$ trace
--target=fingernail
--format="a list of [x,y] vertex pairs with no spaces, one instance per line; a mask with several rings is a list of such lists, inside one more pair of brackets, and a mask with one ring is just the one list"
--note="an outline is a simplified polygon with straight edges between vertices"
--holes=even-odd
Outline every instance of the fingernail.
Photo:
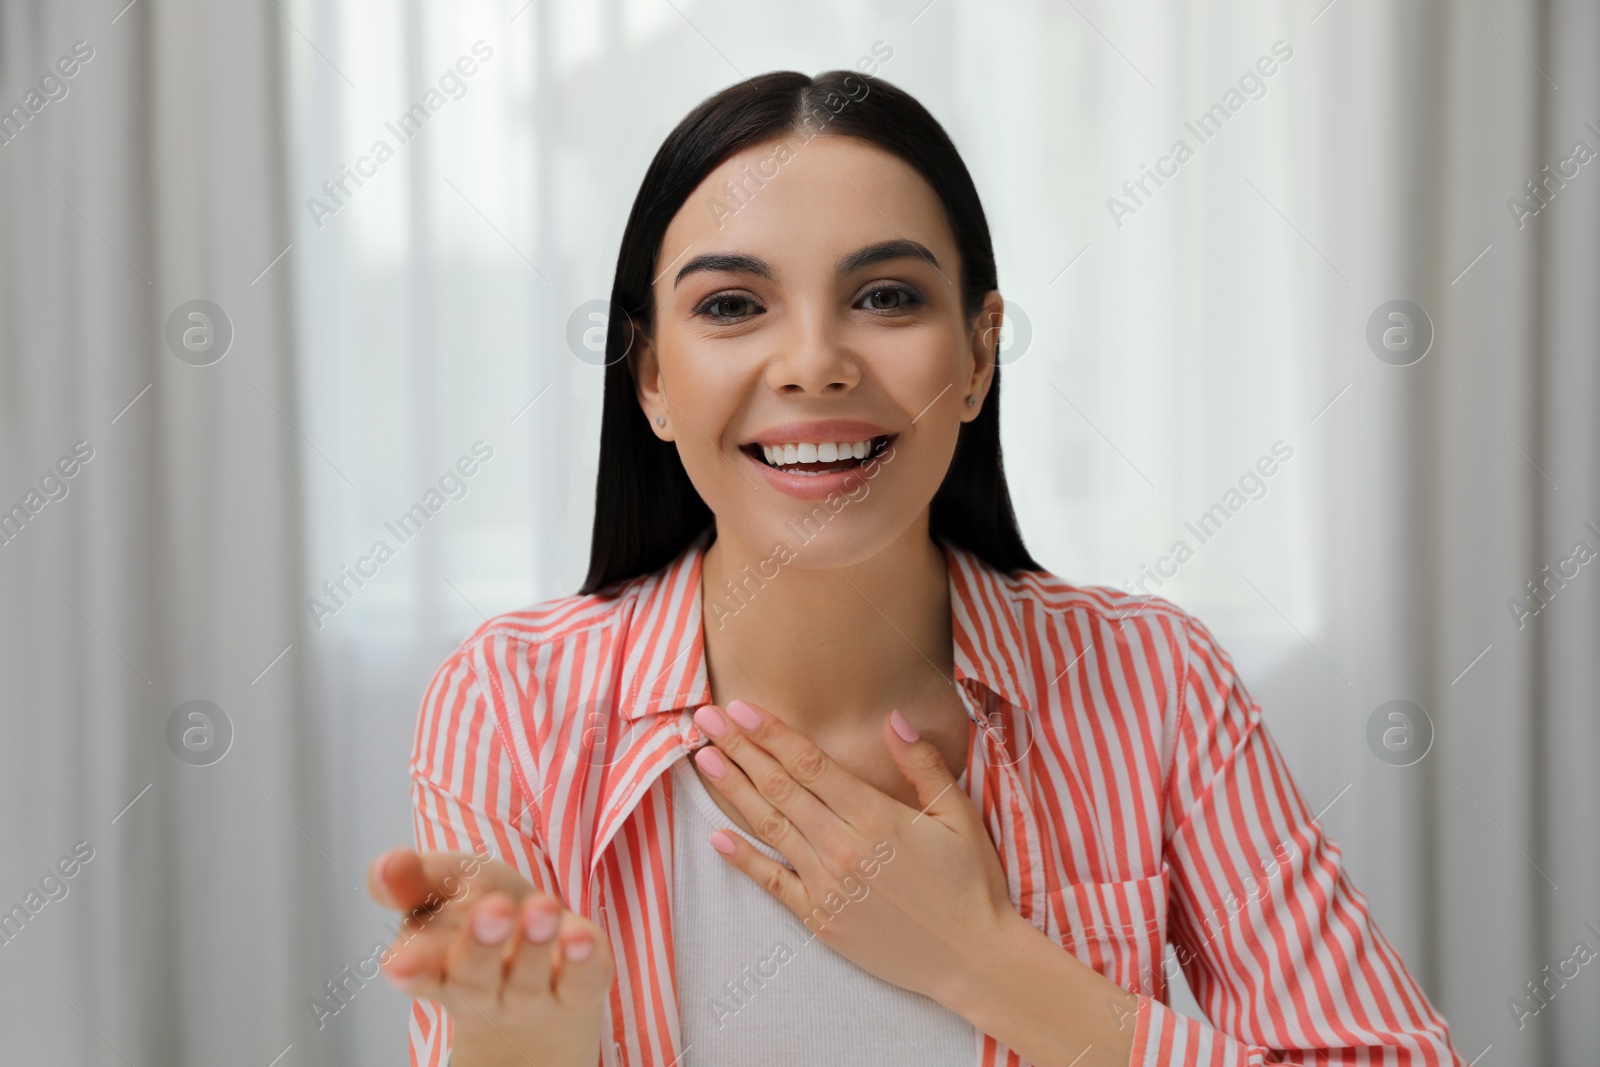
[[725,855],[731,855],[735,850],[735,845],[730,835],[720,829],[711,834],[709,839],[712,845],[720,852]]
[[525,918],[525,934],[529,941],[542,944],[549,941],[555,933],[559,923],[559,916],[542,909],[534,909]]
[[573,961],[581,962],[587,959],[592,954],[593,944],[587,940],[576,940],[568,943],[565,948],[565,957]]
[[397,973],[391,968],[379,968],[388,983],[398,990],[404,991],[412,985],[416,977],[414,973]]
[[480,943],[486,945],[496,944],[503,941],[513,925],[512,915],[480,908],[474,915],[472,921],[474,938]]
[[752,706],[740,700],[736,700],[729,703],[726,709],[729,716],[742,728],[746,730],[754,730],[759,724],[759,716]]
[[697,764],[709,775],[715,779],[721,779],[727,772],[727,765],[723,758],[714,748],[708,747],[700,749],[695,757]]
[[893,709],[890,716],[890,723],[895,732],[908,743],[917,741],[920,737],[906,718],[897,709]]
[[722,716],[714,706],[707,704],[694,713],[693,719],[697,726],[713,738],[722,737],[726,730],[726,724]]
[[396,851],[392,850],[383,855],[380,859],[378,870],[378,877],[381,882],[387,882],[391,869],[398,854]]

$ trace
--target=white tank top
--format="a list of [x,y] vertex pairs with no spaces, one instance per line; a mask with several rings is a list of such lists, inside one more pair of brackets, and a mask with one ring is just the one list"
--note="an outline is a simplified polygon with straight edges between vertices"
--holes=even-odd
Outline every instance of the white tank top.
[[814,939],[802,921],[728,863],[707,841],[712,831],[720,828],[745,837],[760,853],[789,866],[780,853],[738,829],[718,807],[685,756],[673,765],[674,877],[672,912],[680,1019],[684,1052],[680,1067],[747,1067],[751,1064],[910,1065],[917,1067],[969,1067],[977,1061],[978,1038],[970,1022],[932,1000],[881,980]]

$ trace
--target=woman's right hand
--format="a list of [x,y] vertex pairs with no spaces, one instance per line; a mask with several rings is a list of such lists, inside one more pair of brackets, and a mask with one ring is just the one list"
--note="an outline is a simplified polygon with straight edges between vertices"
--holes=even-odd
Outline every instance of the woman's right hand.
[[558,898],[539,892],[510,865],[462,853],[427,852],[396,848],[378,857],[369,868],[369,892],[381,904],[401,911],[405,918],[382,969],[387,979],[410,996],[438,1001],[453,1019],[452,1064],[456,1067],[487,1067],[525,1063],[592,1066],[598,1062],[604,1003],[614,975],[614,961],[605,935],[595,924],[564,908]]

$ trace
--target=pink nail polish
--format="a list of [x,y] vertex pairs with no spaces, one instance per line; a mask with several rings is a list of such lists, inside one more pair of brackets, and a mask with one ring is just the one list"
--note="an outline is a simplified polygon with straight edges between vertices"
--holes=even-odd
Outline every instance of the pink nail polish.
[[728,714],[742,729],[753,730],[759,726],[759,716],[752,706],[740,700],[736,700],[729,703],[726,709]]
[[474,937],[481,944],[488,945],[497,944],[503,941],[513,925],[512,916],[504,913],[481,909],[473,914],[472,923]]
[[693,720],[700,729],[713,738],[720,738],[726,731],[726,723],[722,716],[714,706],[706,705],[694,713]]
[[398,854],[396,851],[392,850],[383,855],[380,860],[378,870],[378,878],[380,882],[386,883],[389,877],[396,858]]
[[559,923],[559,916],[540,909],[536,909],[527,915],[524,926],[527,939],[534,943],[542,944],[549,941],[554,935]]
[[735,845],[730,835],[720,829],[711,834],[709,839],[714,848],[725,855],[731,855],[735,850]]
[[414,983],[417,976],[412,973],[396,973],[391,969],[380,968],[381,973],[387,982],[397,990],[405,991]]
[[919,739],[919,735],[898,709],[893,709],[890,716],[890,723],[895,732],[906,742],[914,742]]
[[713,748],[707,747],[699,750],[695,757],[697,765],[714,779],[720,779],[726,775],[728,768],[724,758]]
[[566,944],[565,957],[575,962],[581,962],[587,959],[592,954],[593,944],[587,940],[580,940]]

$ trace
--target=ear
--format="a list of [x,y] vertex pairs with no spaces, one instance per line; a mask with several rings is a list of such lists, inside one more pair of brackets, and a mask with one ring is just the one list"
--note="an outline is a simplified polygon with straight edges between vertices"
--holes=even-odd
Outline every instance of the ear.
[[[663,441],[671,441],[675,439],[669,399],[664,388],[657,351],[651,339],[635,325],[635,342],[626,358],[635,386],[636,396],[654,434]],[[664,426],[656,420],[664,420]]]
[[[980,413],[993,379],[1003,323],[1003,301],[997,289],[986,294],[982,305],[974,319],[970,340],[972,367],[970,377],[962,394],[959,414],[963,422],[971,422]],[[975,399],[970,407],[964,402],[968,395]]]

